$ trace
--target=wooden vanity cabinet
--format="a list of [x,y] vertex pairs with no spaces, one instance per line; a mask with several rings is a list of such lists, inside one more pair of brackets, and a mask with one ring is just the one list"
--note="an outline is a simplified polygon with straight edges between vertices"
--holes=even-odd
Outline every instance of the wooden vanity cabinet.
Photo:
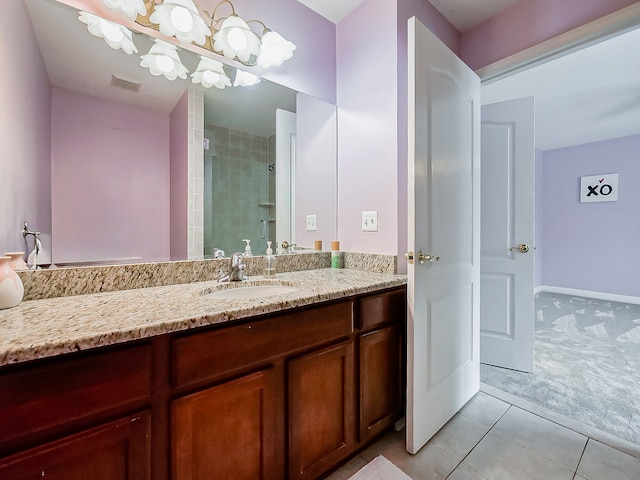
[[38,361],[0,369],[0,478],[15,480],[38,478],[56,479],[147,480],[151,479],[150,458],[150,416],[148,410],[151,388],[150,372],[151,348],[148,344],[130,346],[59,357],[48,361]]
[[0,368],[0,479],[24,480],[33,478],[119,480],[187,480],[202,478],[244,480],[318,479],[330,472],[386,430],[402,415],[404,400],[404,287],[275,313],[228,324],[163,335],[136,342]]
[[294,359],[288,363],[289,443],[289,479],[314,479],[339,463],[354,451],[355,446],[356,416],[354,364],[354,342],[350,340],[315,351]]
[[270,368],[176,399],[171,405],[172,467],[174,480],[211,479],[253,480],[260,479],[277,480],[281,478],[278,467],[278,456],[282,450],[278,448],[277,427],[277,399],[274,369]]
[[361,335],[358,340],[359,350],[360,380],[359,441],[365,443],[374,438],[392,426],[402,415],[404,405],[403,376],[404,364],[403,333],[403,325],[396,324],[369,332]]
[[29,480],[40,478],[51,480],[151,480],[150,455],[150,419],[147,411],[90,429],[0,460],[0,478],[9,480]]
[[[172,480],[199,478],[226,478],[254,480],[281,480],[287,477],[287,419],[287,392],[291,386],[285,383],[290,363],[299,363],[298,358],[315,357],[318,352],[335,349],[335,343],[349,348],[349,372],[353,369],[354,300],[347,300],[314,306],[254,319],[234,325],[201,332],[177,335],[172,339],[172,384],[177,393],[171,404]],[[324,379],[334,384],[346,382],[341,371],[327,374]],[[353,393],[353,374],[349,373],[348,382],[349,389]],[[354,413],[353,404],[348,412]]]
[[406,315],[406,292],[405,288],[358,298],[359,335],[357,340],[359,355],[359,443],[365,443],[376,437],[389,428],[402,417],[405,403],[406,351],[405,333]]

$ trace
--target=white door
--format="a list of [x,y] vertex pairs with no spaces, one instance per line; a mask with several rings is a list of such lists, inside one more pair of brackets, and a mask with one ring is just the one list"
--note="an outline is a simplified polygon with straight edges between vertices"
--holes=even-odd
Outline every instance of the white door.
[[479,390],[479,363],[480,191],[480,79],[420,22],[413,18],[409,22],[409,81],[408,250],[414,253],[414,263],[408,265],[408,361],[407,450],[414,454]]
[[481,149],[482,160],[481,173],[482,195],[481,206],[481,362],[517,370],[532,372],[533,366],[534,304],[534,255],[533,251],[534,231],[534,180],[535,176],[534,101],[532,97],[482,106]]
[[[296,114],[280,109],[276,109],[276,185],[275,204],[276,232],[274,249],[281,246],[282,240],[291,243],[295,243],[295,200],[296,150]],[[272,210],[266,213],[272,215]]]

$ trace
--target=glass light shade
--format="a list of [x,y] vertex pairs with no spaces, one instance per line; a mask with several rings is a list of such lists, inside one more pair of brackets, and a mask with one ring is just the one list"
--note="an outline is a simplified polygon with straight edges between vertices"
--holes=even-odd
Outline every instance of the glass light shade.
[[260,53],[260,39],[257,34],[250,29],[248,25],[243,19],[236,15],[231,15],[222,22],[220,29],[213,37],[214,42],[213,47],[216,52],[221,53],[227,58],[232,59],[237,59],[243,63],[248,64],[253,64]]
[[162,40],[156,39],[148,53],[141,56],[141,61],[140,65],[149,69],[151,74],[155,76],[162,75],[170,80],[174,80],[178,77],[186,79],[188,71],[186,67],[182,64],[178,55],[176,46]]
[[138,51],[133,42],[131,31],[125,27],[114,22],[109,21],[87,12],[81,11],[78,18],[82,22],[86,24],[89,32],[96,37],[103,38],[106,43],[112,48],[116,50],[121,49],[128,54]]
[[236,74],[233,85],[236,86],[251,86],[256,84],[260,82],[260,78],[253,74],[237,69]]
[[144,4],[144,0],[102,0],[102,2],[106,7],[110,9],[119,11],[127,17],[132,20],[136,19],[137,15],[146,16],[146,8]]
[[292,58],[296,45],[285,39],[279,34],[277,32],[269,31],[264,34],[261,41],[260,54],[258,58],[258,65],[267,68],[280,66],[285,61]]
[[164,2],[156,6],[149,19],[153,23],[157,24],[161,33],[166,36],[173,36],[183,43],[188,44],[194,42],[200,45],[205,45],[206,37],[211,35],[211,32],[200,15],[197,8],[192,0],[165,0]]
[[201,57],[197,69],[191,76],[193,84],[200,84],[206,88],[210,88],[214,86],[219,89],[223,89],[228,86],[231,86],[230,78],[228,77],[223,68],[223,64],[220,62],[207,57]]

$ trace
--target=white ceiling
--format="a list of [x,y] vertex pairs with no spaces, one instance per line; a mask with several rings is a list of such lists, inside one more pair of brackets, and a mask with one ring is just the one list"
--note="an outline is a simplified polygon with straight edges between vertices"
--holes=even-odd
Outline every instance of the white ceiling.
[[640,28],[626,33],[485,86],[482,89],[482,104],[491,103],[534,95],[536,116],[536,148],[547,150],[631,135],[640,134],[640,43]]
[[305,5],[334,23],[337,23],[364,1],[365,0],[297,0],[301,3]]
[[[459,30],[463,32],[481,23],[492,16],[520,1],[521,0],[427,0]],[[336,24],[364,1],[362,0],[297,0]]]
[[493,16],[499,13],[522,0],[429,0],[430,3],[462,33],[478,25]]

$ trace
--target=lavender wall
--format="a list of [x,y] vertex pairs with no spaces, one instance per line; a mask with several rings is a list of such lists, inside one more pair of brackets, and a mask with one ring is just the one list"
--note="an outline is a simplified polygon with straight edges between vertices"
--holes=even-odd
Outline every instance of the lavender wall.
[[[640,149],[640,135],[543,152],[543,187],[536,192],[542,198],[543,220],[542,242],[544,253],[542,264],[542,283],[546,285],[622,295],[640,296],[640,283],[637,278],[640,267],[640,223],[638,219],[640,168],[638,153]],[[579,203],[580,176],[619,173],[619,202]]]
[[104,100],[54,88],[52,105],[51,194],[53,243],[52,248],[53,261],[60,263],[123,259],[148,261],[169,259],[169,119],[167,115],[155,111]]
[[170,256],[172,260],[187,259],[188,255],[188,150],[188,105],[189,97],[187,89],[170,114],[170,238]]
[[[339,236],[345,250],[394,254],[403,252],[406,247],[407,121],[407,19],[415,15],[430,28],[451,48],[457,52],[459,48],[459,34],[428,2],[413,0],[366,0],[337,25],[338,129],[339,174],[338,178]],[[378,210],[378,233],[361,232],[361,214],[362,210]],[[375,35],[371,35],[371,25],[375,25]]]
[[[397,127],[398,83],[396,2],[387,0],[363,0],[365,1],[337,25],[337,94],[338,116],[338,235],[343,250],[395,254],[398,250],[397,238],[398,224],[398,199],[397,162],[398,136]],[[379,232],[361,232],[361,214],[363,210],[378,210]]]
[[[336,239],[335,231],[336,227],[335,217],[337,212],[336,203],[336,109],[334,105],[303,94],[298,94],[297,98],[295,183],[296,187],[295,210],[295,223],[296,227],[295,238],[297,245],[314,248],[314,240],[322,240],[326,251],[330,246],[330,242]],[[316,215],[316,231],[306,231],[306,215]]]
[[25,250],[25,245],[21,232],[22,223],[27,220],[30,227],[48,235],[51,231],[50,189],[51,101],[51,90],[41,56],[24,2],[20,0],[3,1],[3,11],[0,17],[0,28],[11,42],[0,42],[0,143],[2,150],[0,161],[0,254],[7,251]]
[[[297,48],[293,57],[281,66],[266,70],[254,69],[254,73],[280,84],[315,97],[333,104],[336,104],[336,25],[318,14],[296,0],[234,0],[236,11],[245,18],[258,18],[270,28],[296,44]],[[220,0],[207,0],[214,7]]]
[[522,0],[500,14],[491,18],[462,35],[461,46],[461,57],[471,68],[475,70],[585,24],[637,2],[633,0]]

